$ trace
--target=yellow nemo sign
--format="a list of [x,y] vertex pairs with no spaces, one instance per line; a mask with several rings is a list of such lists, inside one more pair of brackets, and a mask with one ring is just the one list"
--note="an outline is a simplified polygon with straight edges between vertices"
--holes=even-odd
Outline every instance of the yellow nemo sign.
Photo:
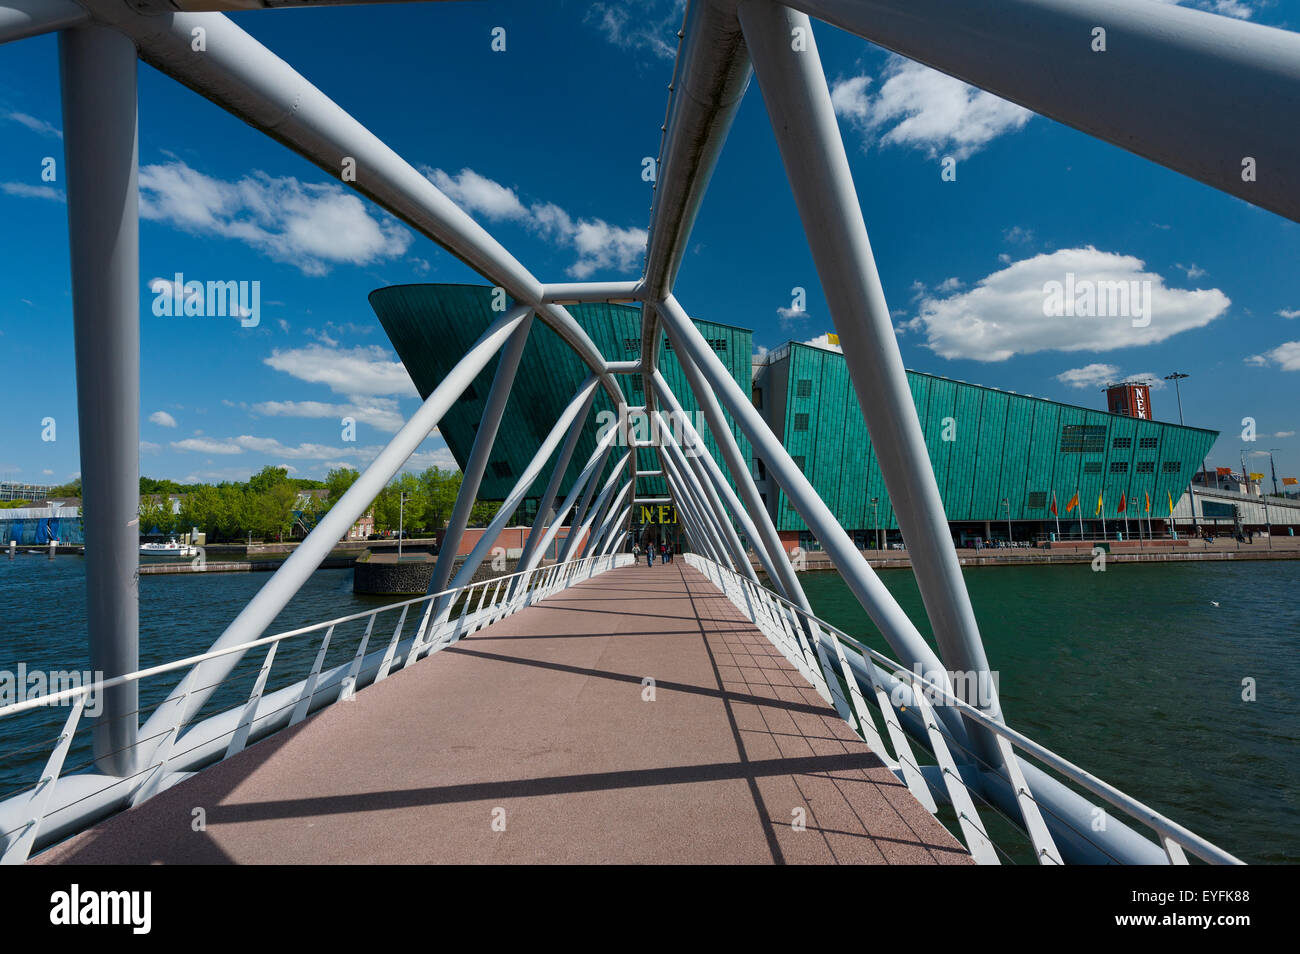
[[670,504],[662,504],[658,505],[641,505],[640,524],[674,524],[678,523],[675,507]]

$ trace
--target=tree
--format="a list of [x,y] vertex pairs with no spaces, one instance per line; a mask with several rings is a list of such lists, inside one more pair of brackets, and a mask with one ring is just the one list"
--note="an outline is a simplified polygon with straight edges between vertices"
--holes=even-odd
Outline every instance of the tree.
[[450,516],[461,485],[462,475],[457,469],[443,469],[435,466],[427,469],[418,476],[418,481],[422,488],[425,499],[425,510],[423,516],[423,525],[425,529],[436,533],[442,530]]
[[501,501],[485,501],[477,500],[472,508],[469,521],[470,525],[478,527],[485,526],[497,515],[502,505]]
[[176,531],[176,519],[170,498],[166,496],[151,495],[141,497],[139,507],[139,532],[143,535],[157,533],[166,535]]
[[49,497],[54,498],[75,497],[80,498],[82,495],[82,481],[79,476],[71,482],[54,488],[49,493]]
[[342,497],[346,492],[356,481],[360,475],[355,469],[345,467],[330,470],[327,475],[324,484],[328,494],[327,498],[322,502],[321,509],[322,513],[328,512]]

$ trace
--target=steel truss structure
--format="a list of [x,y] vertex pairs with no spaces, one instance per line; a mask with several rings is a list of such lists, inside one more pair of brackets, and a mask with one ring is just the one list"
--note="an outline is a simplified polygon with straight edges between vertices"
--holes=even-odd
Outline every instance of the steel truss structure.
[[[0,43],[59,30],[82,466],[85,495],[90,666],[105,673],[103,714],[93,720],[95,768],[72,776],[60,771],[86,696],[81,692],[37,785],[0,803],[0,846],[10,861],[158,790],[275,726],[262,691],[278,644],[298,632],[263,638],[266,628],[480,372],[496,359],[495,376],[427,598],[402,604],[397,630],[370,673],[412,663],[477,626],[574,580],[630,561],[621,551],[641,476],[662,475],[681,516],[695,564],[736,601],[928,807],[951,804],[967,846],[980,862],[998,860],[973,801],[1003,814],[1025,831],[1040,862],[1183,863],[1184,849],[1212,862],[1234,862],[1231,856],[1005,727],[996,693],[972,693],[948,674],[990,675],[907,381],[811,26],[810,15],[1291,219],[1300,218],[1300,158],[1293,119],[1300,102],[1300,35],[1182,8],[1137,0],[806,0],[690,0],[682,30],[662,141],[643,274],[636,281],[544,284],[425,177],[296,71],[219,11],[322,5],[316,0],[0,0]],[[356,173],[346,184],[473,268],[512,299],[375,460],[203,655],[151,671],[138,670],[137,536],[139,363],[136,60],[142,59],[337,177],[347,163]],[[935,648],[897,604],[672,294],[695,217],[750,79],[756,75],[864,417],[914,566]],[[454,579],[455,558],[534,319],[553,329],[591,370]],[[726,419],[731,415],[899,658],[890,661],[815,617]],[[516,570],[470,611],[474,576],[508,518],[551,461],[550,477]],[[592,301],[630,301],[642,305],[642,348],[637,361],[608,361],[563,306]],[[338,700],[356,690],[374,615],[347,671],[320,671],[336,620],[327,624],[312,673],[287,690],[295,720],[317,704],[326,674]],[[195,716],[250,648],[271,647],[246,707],[195,722]],[[711,458],[655,362],[667,336],[723,458]],[[620,426],[605,434],[567,492],[561,485],[599,389],[620,409]],[[173,670],[185,673],[166,701],[140,725],[139,679]],[[1097,827],[1097,807],[1079,791],[1094,793],[1156,833],[1155,841],[1116,819]],[[649,444],[636,442],[625,423],[630,409],[664,424]],[[646,405],[629,409],[619,378],[640,375]],[[542,563],[564,521],[571,526],[557,565]],[[653,446],[660,468],[637,471],[639,446]],[[909,736],[938,761],[921,767],[911,753]],[[411,605],[421,616],[407,642],[399,639]],[[867,704],[878,710],[894,750],[887,752]],[[1103,55],[1091,43],[1100,27],[1111,39]],[[767,578],[765,586],[751,565],[750,546]],[[1247,157],[1258,176],[1241,175]]]

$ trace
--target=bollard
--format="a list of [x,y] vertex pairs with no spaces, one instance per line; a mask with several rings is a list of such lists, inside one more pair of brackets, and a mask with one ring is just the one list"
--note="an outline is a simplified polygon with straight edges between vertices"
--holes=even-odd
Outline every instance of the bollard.
[[15,558],[16,550],[16,540],[11,539],[9,543],[8,552],[9,559],[12,560]]
[[48,555],[48,559],[53,560],[56,554],[56,542],[53,540],[49,541]]

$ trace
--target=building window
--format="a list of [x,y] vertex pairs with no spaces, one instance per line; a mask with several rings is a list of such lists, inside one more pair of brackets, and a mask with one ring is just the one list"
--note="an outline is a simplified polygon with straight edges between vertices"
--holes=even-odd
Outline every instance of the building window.
[[1047,492],[1030,492],[1027,497],[1027,507],[1030,509],[1044,509],[1047,505]]
[[1156,448],[1158,445],[1158,437],[1153,436],[1149,437],[1141,437],[1139,440],[1139,448]]
[[806,432],[809,427],[809,415],[806,413],[799,413],[794,416],[794,430],[797,432]]
[[752,403],[755,408],[761,410],[763,406],[763,389],[755,387],[752,391]]
[[805,456],[801,455],[797,455],[792,458],[795,465],[801,472],[805,470],[806,462]]
[[1110,465],[1110,473],[1114,474],[1119,473],[1127,473],[1128,467],[1128,463],[1125,461],[1113,461]]
[[623,346],[626,353],[639,353],[641,346],[641,338],[625,337],[623,341]]
[[1155,472],[1155,461],[1138,461],[1135,469],[1137,473],[1145,473],[1149,474]]
[[798,379],[796,387],[796,396],[800,398],[807,398],[812,396],[812,379]]
[[1083,467],[1083,472],[1086,474],[1098,474],[1102,472],[1102,466],[1101,462],[1086,462]]
[[1060,453],[1100,453],[1105,451],[1106,426],[1102,425],[1064,425],[1061,432]]
[[1117,449],[1125,449],[1131,447],[1131,438],[1125,437],[1117,437],[1113,439],[1112,446]]
[[1179,473],[1181,470],[1181,463],[1177,461],[1166,461],[1162,463],[1162,472],[1167,473]]

